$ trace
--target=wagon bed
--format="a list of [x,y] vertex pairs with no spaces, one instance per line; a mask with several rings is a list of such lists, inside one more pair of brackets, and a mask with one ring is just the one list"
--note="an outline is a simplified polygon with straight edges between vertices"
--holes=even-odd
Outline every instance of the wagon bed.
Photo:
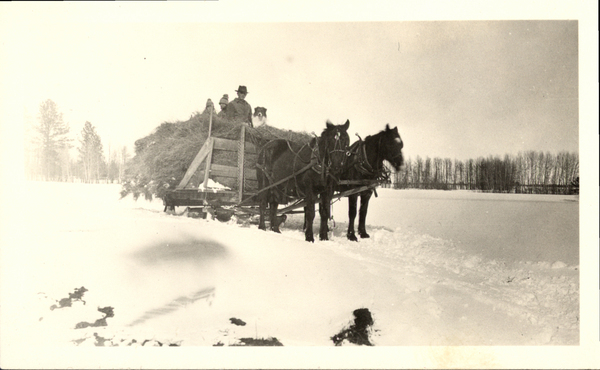
[[[245,140],[245,126],[241,126],[240,140],[233,140],[209,136],[200,150],[188,168],[184,176],[177,187],[173,190],[167,191],[164,201],[165,207],[186,206],[206,206],[219,207],[236,205],[256,194],[257,184],[256,171],[254,167],[257,151],[254,144]],[[219,160],[218,153],[223,157],[227,157],[229,161]],[[211,183],[219,184],[219,188],[210,188]],[[249,205],[257,206],[258,202],[253,202]],[[233,157],[235,166],[231,161]]]
[[[257,195],[266,189],[258,189],[256,162],[258,151],[254,144],[246,140],[246,126],[241,126],[239,140],[233,140],[209,136],[204,144],[188,168],[183,178],[175,189],[167,191],[163,201],[166,210],[174,210],[175,206],[197,207],[201,212],[214,214],[217,209],[229,215],[238,214],[250,215],[259,213],[259,199]],[[350,190],[334,193],[333,200],[376,187],[382,182],[378,181],[341,181],[340,183],[351,186]],[[298,199],[278,210],[277,214],[303,213],[303,209],[306,204],[303,199]],[[216,188],[209,188],[210,183],[216,183],[226,187]],[[269,187],[276,185],[272,183]],[[227,161],[222,160],[227,157]]]

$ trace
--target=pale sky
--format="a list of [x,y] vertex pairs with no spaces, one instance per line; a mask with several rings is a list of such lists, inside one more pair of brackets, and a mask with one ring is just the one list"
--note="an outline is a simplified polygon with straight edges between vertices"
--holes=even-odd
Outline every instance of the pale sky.
[[[167,4],[136,7],[130,4],[99,8],[87,6],[63,8],[38,5],[11,9],[22,18],[12,18],[12,32],[2,31],[3,72],[17,82],[22,98],[23,112],[35,118],[42,100],[53,99],[69,124],[74,138],[89,120],[100,134],[105,148],[126,145],[132,149],[134,141],[147,135],[162,122],[186,121],[195,111],[203,111],[207,98],[216,103],[225,92],[232,100],[239,85],[247,86],[249,93],[246,99],[253,107],[266,106],[270,126],[320,133],[327,118],[338,124],[349,118],[351,139],[357,133],[363,137],[383,129],[386,123],[397,127],[405,143],[405,155],[464,159],[526,151],[579,151],[578,20],[503,21],[407,21],[387,16],[366,16],[364,21],[332,21],[308,16],[309,22],[240,22],[244,15],[237,14],[233,22],[193,22],[188,15],[179,21],[160,21],[160,9],[174,9]],[[219,3],[197,2],[180,9],[200,12]]]
[[[350,119],[350,133],[364,136],[378,132],[387,123],[397,127],[405,142],[405,156],[468,158],[517,152],[521,150],[580,151],[582,183],[580,209],[581,246],[598,245],[598,2],[592,0],[414,1],[305,0],[301,1],[223,0],[219,1],[141,2],[0,2],[0,168],[2,175],[0,201],[7,218],[17,211],[33,212],[37,210],[8,207],[23,197],[19,176],[24,179],[22,153],[24,117],[27,112],[35,117],[42,101],[52,99],[63,113],[75,137],[89,120],[97,129],[105,144],[133,146],[134,141],[147,135],[163,121],[187,120],[193,112],[202,110],[208,97],[216,102],[225,92],[232,97],[238,85],[247,85],[250,105],[267,107],[270,125],[282,128],[320,132],[327,118],[337,123]],[[598,261],[598,248],[582,248],[581,290],[593,293],[581,295],[582,319],[581,344],[564,350],[563,363],[583,358],[597,358],[598,266],[584,261]],[[539,367],[536,356],[545,361],[560,348],[483,348],[493,363],[501,357],[508,364],[517,364],[524,357],[532,367]],[[383,355],[425,361],[440,354],[427,348],[414,352],[392,347]],[[467,353],[469,348],[442,353],[452,361]],[[151,358],[168,367],[174,362],[161,354]],[[496,22],[492,20],[542,20],[522,22]],[[362,354],[348,353],[350,359]],[[192,349],[197,359],[199,348]]]

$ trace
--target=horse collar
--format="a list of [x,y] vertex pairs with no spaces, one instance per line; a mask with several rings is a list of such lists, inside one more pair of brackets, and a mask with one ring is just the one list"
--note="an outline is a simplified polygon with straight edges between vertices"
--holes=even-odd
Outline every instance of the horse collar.
[[366,143],[361,139],[357,148],[357,152],[358,160],[355,166],[358,171],[363,174],[368,176],[372,176],[376,174],[373,168],[369,162],[366,151]]

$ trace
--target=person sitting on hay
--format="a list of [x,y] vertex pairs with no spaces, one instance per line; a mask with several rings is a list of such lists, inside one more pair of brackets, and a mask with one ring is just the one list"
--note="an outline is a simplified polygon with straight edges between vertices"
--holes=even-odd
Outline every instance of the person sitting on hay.
[[226,117],[226,109],[229,102],[228,94],[224,94],[222,98],[219,101],[219,103],[221,110],[217,115],[217,117],[225,119]]
[[214,115],[215,113],[215,111],[214,104],[211,99],[208,99],[206,103],[205,109],[202,114],[203,115],[209,115],[211,112],[211,110]]
[[240,85],[236,91],[238,97],[229,103],[226,108],[226,117],[228,121],[236,123],[244,123],[253,128],[252,119],[252,109],[249,103],[244,100],[248,92],[246,86]]

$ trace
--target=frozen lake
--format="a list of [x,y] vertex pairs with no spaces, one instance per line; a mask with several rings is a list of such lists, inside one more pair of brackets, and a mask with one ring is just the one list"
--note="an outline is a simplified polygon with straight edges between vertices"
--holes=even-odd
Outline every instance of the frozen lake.
[[[549,195],[498,194],[464,191],[410,190],[377,189],[379,197],[372,196],[366,225],[376,225],[394,229],[398,228],[418,234],[425,234],[452,242],[466,251],[491,259],[503,260],[507,262],[524,261],[552,263],[558,261],[575,266],[579,264],[579,207],[578,196]],[[346,228],[347,216],[347,200],[343,199],[333,205],[334,218]]]

